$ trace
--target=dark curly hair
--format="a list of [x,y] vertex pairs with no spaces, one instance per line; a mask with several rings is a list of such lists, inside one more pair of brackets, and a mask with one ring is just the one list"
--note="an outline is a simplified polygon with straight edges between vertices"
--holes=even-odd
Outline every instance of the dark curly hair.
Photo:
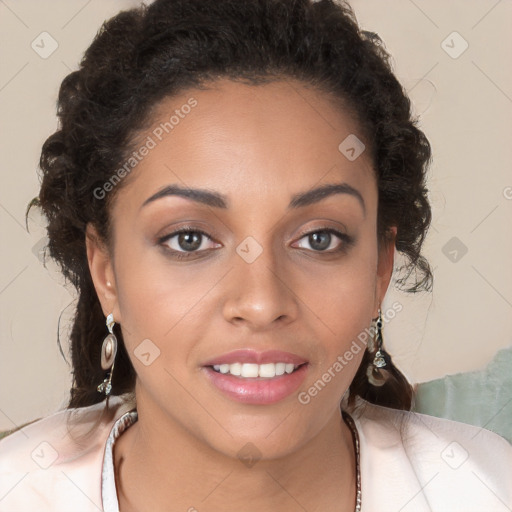
[[[193,87],[202,87],[222,77],[255,85],[276,80],[296,79],[332,97],[348,108],[367,140],[378,186],[378,243],[388,240],[390,226],[397,226],[396,249],[406,257],[406,264],[399,269],[398,286],[406,291],[431,290],[432,272],[420,250],[432,218],[425,183],[427,169],[431,159],[430,144],[412,116],[410,101],[393,73],[389,56],[377,34],[360,30],[350,5],[329,0],[157,0],[150,5],[123,11],[104,23],[80,63],[79,69],[66,76],[61,85],[58,100],[59,129],[44,142],[40,160],[42,180],[39,196],[28,205],[27,216],[32,206],[39,206],[48,221],[48,254],[58,263],[65,278],[73,284],[78,294],[76,311],[70,335],[73,381],[68,408],[92,405],[105,399],[95,388],[106,377],[100,366],[100,351],[105,332],[105,320],[91,277],[86,256],[85,233],[88,222],[94,226],[102,240],[110,247],[111,221],[109,213],[114,198],[126,180],[122,181],[103,201],[92,192],[108,181],[134,149],[136,137],[151,123],[152,114],[160,101]],[[367,351],[350,387],[350,399],[360,396],[371,402],[400,409],[410,409],[413,393],[410,385],[389,359],[386,385],[379,387],[371,386],[365,373],[372,356]],[[122,333],[116,325],[119,347],[114,373],[112,395],[134,393],[135,372],[124,346]]]

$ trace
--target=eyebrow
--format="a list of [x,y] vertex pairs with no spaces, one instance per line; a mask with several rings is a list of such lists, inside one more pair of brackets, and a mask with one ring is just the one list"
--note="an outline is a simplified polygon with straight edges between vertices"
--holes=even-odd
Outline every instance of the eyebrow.
[[[223,194],[205,189],[190,188],[177,185],[169,185],[154,194],[144,201],[141,208],[161,198],[172,196],[179,196],[211,207],[227,209],[229,204],[228,198]],[[357,189],[346,183],[338,183],[334,184],[325,184],[310,190],[293,195],[287,209],[295,209],[311,205],[336,194],[345,194],[350,195],[356,198],[360,204],[365,215],[366,215],[366,206],[362,195]]]

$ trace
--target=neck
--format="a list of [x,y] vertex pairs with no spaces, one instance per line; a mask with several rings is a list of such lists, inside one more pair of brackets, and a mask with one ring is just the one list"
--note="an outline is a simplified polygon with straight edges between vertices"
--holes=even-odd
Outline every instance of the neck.
[[116,471],[116,483],[121,511],[150,510],[156,512],[174,510],[196,511],[239,509],[248,512],[266,510],[289,511],[294,510],[353,511],[355,502],[355,456],[351,431],[344,422],[339,409],[333,414],[320,432],[297,450],[279,458],[268,459],[233,458],[217,451],[174,422],[154,404],[138,400],[138,420],[115,443],[114,464]]

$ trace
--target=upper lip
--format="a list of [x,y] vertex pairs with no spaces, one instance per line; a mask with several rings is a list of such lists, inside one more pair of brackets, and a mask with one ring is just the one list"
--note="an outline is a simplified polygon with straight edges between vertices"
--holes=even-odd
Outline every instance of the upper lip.
[[240,349],[227,353],[223,354],[207,361],[203,366],[210,366],[223,364],[244,363],[262,364],[271,363],[291,363],[295,365],[300,365],[308,362],[307,360],[300,356],[292,353],[278,350],[259,351],[251,349]]

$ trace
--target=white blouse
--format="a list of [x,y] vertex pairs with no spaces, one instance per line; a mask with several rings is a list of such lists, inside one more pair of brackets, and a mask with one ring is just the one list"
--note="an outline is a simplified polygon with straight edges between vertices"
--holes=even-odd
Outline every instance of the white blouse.
[[119,506],[117,498],[117,494],[115,480],[113,458],[113,449],[116,441],[124,431],[138,420],[138,416],[137,411],[129,411],[120,417],[114,424],[107,439],[103,461],[101,486],[102,502],[104,512],[119,512]]

